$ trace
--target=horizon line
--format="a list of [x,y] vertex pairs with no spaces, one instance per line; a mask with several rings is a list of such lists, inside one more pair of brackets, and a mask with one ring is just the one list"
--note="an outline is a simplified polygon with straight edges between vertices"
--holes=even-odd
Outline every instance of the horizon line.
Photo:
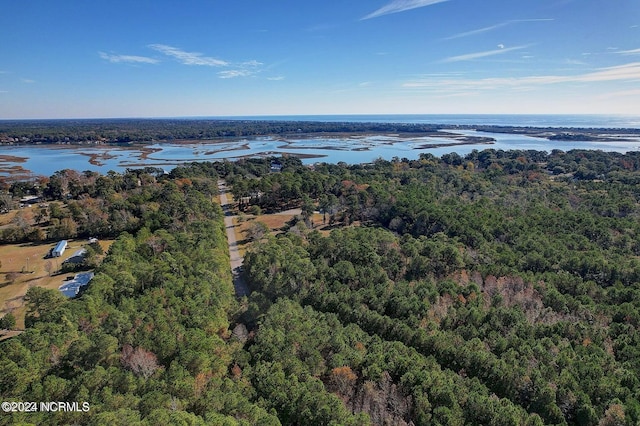
[[217,119],[228,120],[254,118],[289,117],[351,117],[384,116],[497,116],[598,116],[621,117],[640,117],[640,114],[602,113],[341,113],[337,114],[323,113],[318,114],[258,114],[236,115],[200,115],[168,116],[115,116],[109,117],[105,116],[101,117],[63,117],[15,118],[0,118],[0,122],[19,121],[71,121],[76,120],[80,121],[99,120],[184,120]]

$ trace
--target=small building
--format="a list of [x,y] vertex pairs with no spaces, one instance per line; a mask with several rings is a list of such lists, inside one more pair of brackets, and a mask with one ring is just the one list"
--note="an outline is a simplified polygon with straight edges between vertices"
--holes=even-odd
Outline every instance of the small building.
[[53,257],[59,257],[63,254],[67,247],[68,243],[66,240],[61,240],[53,249],[51,253],[52,258]]
[[274,161],[272,161],[270,165],[270,171],[273,173],[277,173],[281,172],[283,166],[279,163]]
[[71,263],[78,264],[83,262],[86,254],[86,250],[85,248],[81,248],[74,252],[72,256],[66,259],[63,263]]
[[39,196],[32,195],[28,195],[21,198],[20,203],[23,204],[28,205],[40,203],[41,199]]
[[87,272],[83,273],[80,273],[75,276],[73,280],[67,282],[59,287],[59,291],[61,291],[67,298],[72,298],[78,295],[80,288],[85,286],[91,281],[94,276],[94,272]]

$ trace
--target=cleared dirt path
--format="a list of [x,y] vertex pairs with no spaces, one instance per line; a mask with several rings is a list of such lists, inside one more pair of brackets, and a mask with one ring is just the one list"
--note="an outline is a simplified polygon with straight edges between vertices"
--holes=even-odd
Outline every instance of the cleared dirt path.
[[234,216],[232,212],[232,207],[228,199],[227,194],[229,191],[224,180],[218,180],[218,186],[221,206],[225,215],[224,220],[229,247],[230,261],[230,265],[233,277],[233,282],[237,298],[238,297],[248,296],[250,292],[248,287],[241,277],[241,270],[243,262],[243,258],[240,253],[235,233]]

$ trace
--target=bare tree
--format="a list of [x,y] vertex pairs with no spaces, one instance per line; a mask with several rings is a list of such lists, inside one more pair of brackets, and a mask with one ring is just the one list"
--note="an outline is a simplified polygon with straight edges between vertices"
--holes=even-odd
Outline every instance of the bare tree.
[[127,368],[129,368],[134,374],[139,375],[147,379],[160,367],[157,361],[157,358],[155,354],[140,347],[134,348],[129,345],[125,345],[122,350],[121,359],[122,364]]
[[6,273],[6,278],[10,283],[14,283],[16,280],[20,275],[20,273],[18,272],[12,271]]
[[257,221],[252,224],[246,231],[247,238],[253,242],[258,241],[265,237],[265,236],[269,231],[269,227],[264,222]]
[[349,366],[344,366],[340,367],[337,367],[332,370],[329,378],[331,386],[341,395],[346,396],[351,395],[354,389],[355,384],[357,380],[357,376],[352,370]]
[[13,209],[15,204],[13,200],[13,198],[11,194],[7,192],[0,192],[0,213],[4,212],[8,212],[9,210]]
[[45,261],[44,268],[46,272],[47,272],[49,276],[51,276],[53,271],[53,264],[51,261],[47,261],[46,263]]
[[35,215],[34,218],[34,219],[38,225],[39,224],[48,216],[48,210],[45,208],[40,208]]

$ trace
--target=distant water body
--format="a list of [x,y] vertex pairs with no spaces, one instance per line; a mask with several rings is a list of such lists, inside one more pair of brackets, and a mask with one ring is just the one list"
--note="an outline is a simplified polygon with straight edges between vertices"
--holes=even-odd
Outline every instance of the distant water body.
[[[154,166],[169,170],[179,164],[195,161],[218,161],[224,159],[231,160],[244,157],[261,157],[275,155],[300,155],[304,163],[327,162],[331,163],[344,162],[351,164],[372,162],[379,158],[390,160],[394,157],[416,159],[422,153],[428,153],[438,156],[453,152],[464,156],[473,150],[494,149],[508,150],[512,149],[548,151],[555,149],[566,151],[573,149],[588,149],[621,152],[640,151],[640,137],[632,137],[627,140],[605,142],[585,141],[553,141],[538,137],[508,133],[481,132],[469,129],[455,129],[456,133],[477,137],[491,137],[495,142],[491,144],[475,143],[451,146],[452,139],[435,136],[418,136],[406,138],[390,135],[296,137],[278,138],[262,136],[210,141],[195,141],[179,143],[162,142],[146,146],[147,152],[138,147],[128,148],[108,146],[22,146],[0,147],[0,155],[22,158],[23,162],[17,163],[0,157],[0,175],[10,174],[13,167],[18,166],[33,174],[49,176],[58,170],[66,168],[80,171],[89,170],[105,173],[111,170],[119,171],[144,166]],[[557,128],[605,128],[609,129],[640,128],[640,116],[566,115],[307,115],[299,116],[192,117],[198,119],[347,122],[438,124],[447,129],[454,129],[457,125],[476,126],[552,127]],[[88,161],[94,157],[93,164]]]
[[322,122],[399,123],[428,124],[463,125],[484,125],[530,127],[544,127],[605,128],[640,128],[640,116],[606,115],[534,115],[512,114],[502,115],[480,114],[391,114],[389,115],[302,115],[254,116],[210,117],[215,118],[247,120],[282,121],[318,121]]

